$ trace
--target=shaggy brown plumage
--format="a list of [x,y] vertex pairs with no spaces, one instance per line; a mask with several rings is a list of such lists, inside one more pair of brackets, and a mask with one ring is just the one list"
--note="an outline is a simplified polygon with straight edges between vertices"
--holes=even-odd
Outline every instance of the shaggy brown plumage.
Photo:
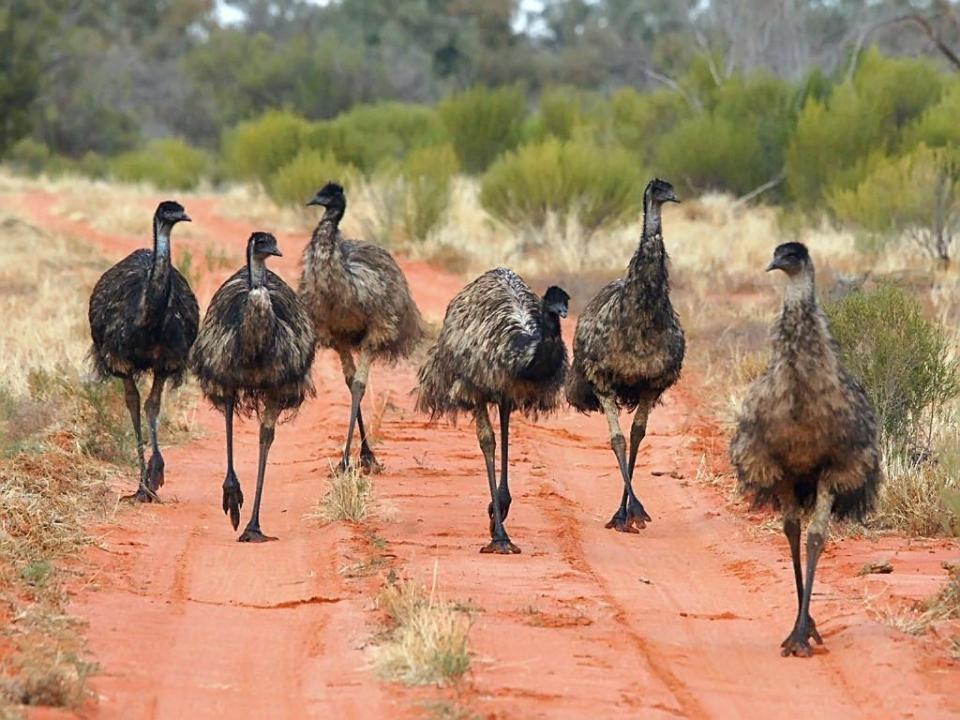
[[[663,243],[661,213],[662,203],[678,201],[671,185],[656,178],[645,188],[643,235],[624,276],[608,284],[593,298],[579,318],[574,338],[574,358],[566,389],[567,399],[574,408],[586,413],[603,410],[607,417],[611,441],[624,484],[620,507],[606,526],[622,532],[636,532],[651,518],[633,492],[632,481],[639,445],[644,436],[649,413],[664,391],[679,379],[685,348],[684,334],[669,298],[668,257]],[[620,406],[636,411],[632,422],[629,459],[618,416]]]
[[[180,203],[166,201],[159,204],[153,219],[153,250],[139,249],[106,271],[96,284],[90,297],[88,314],[92,339],[91,357],[100,378],[118,377],[124,381],[125,399],[136,437],[140,474],[138,490],[129,499],[145,502],[158,500],[157,492],[164,482],[164,463],[157,440],[157,423],[164,384],[168,378],[176,385],[182,381],[190,349],[197,335],[199,316],[197,300],[186,279],[171,265],[170,234],[175,223],[190,220]],[[145,371],[153,371],[153,383],[144,408],[147,414],[152,450],[149,463],[145,463],[141,422],[140,397],[135,380]]]
[[278,418],[286,411],[295,411],[314,390],[310,375],[316,344],[312,324],[296,293],[276,274],[266,269],[265,258],[281,255],[275,236],[258,232],[251,235],[247,248],[247,264],[224,283],[212,298],[191,355],[191,368],[198,378],[205,397],[226,416],[227,472],[223,487],[223,509],[229,516],[234,529],[238,528],[243,495],[233,467],[232,422],[234,414],[249,415],[254,412],[260,417],[260,454],[255,501],[250,521],[239,539],[243,543],[273,539],[262,534],[259,523],[259,512],[267,457]]
[[[299,294],[312,320],[319,345],[338,351],[346,382],[351,392],[351,415],[341,466],[343,470],[349,465],[351,444],[355,425],[359,425],[362,468],[373,471],[379,468],[368,442],[360,408],[371,363],[375,360],[395,361],[408,356],[423,338],[424,332],[421,316],[411,296],[404,274],[388,251],[373,244],[345,239],[339,229],[347,205],[341,185],[329,182],[306,204],[322,206],[326,209],[304,252]],[[358,354],[355,364],[353,352]]]
[[[737,469],[741,491],[753,496],[757,502],[771,501],[781,508],[794,567],[798,599],[798,614],[794,629],[782,644],[784,655],[811,655],[810,638],[822,641],[808,612],[815,570],[826,537],[830,516],[860,518],[871,508],[881,476],[875,416],[864,390],[840,365],[838,349],[815,297],[814,267],[806,248],[798,242],[778,246],[768,270],[781,269],[788,277],[783,306],[772,333],[773,354],[766,370],[752,385],[745,400],[731,446],[731,458]],[[807,577],[804,585],[800,557],[800,519],[802,508],[814,507],[807,535]]]
[[[534,417],[557,408],[567,368],[567,352],[561,335],[560,318],[566,316],[569,296],[561,289],[552,285],[541,298],[534,294],[523,280],[510,269],[498,268],[481,275],[457,294],[448,306],[440,334],[419,372],[417,409],[435,418],[443,416],[454,418],[461,412],[474,412],[479,443],[485,458],[491,495],[489,507],[491,542],[482,552],[519,553],[502,527],[511,503],[508,481],[509,416],[515,410]],[[496,442],[487,409],[488,404],[498,404],[501,429],[501,482],[497,489],[494,457]]]

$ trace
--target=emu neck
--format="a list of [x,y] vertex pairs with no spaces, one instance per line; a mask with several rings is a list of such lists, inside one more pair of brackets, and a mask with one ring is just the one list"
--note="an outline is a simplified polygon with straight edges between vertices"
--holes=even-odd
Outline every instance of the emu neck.
[[786,366],[795,371],[804,366],[799,358],[809,358],[818,368],[834,356],[830,349],[830,342],[825,320],[817,305],[813,270],[810,269],[789,277],[786,285],[782,310],[774,331],[774,346],[776,354],[788,359]]
[[648,202],[644,213],[644,230],[638,247],[629,265],[627,276],[627,294],[640,305],[646,307],[659,302],[666,297],[669,289],[669,280],[667,264],[667,254],[663,243],[660,204]]
[[565,349],[562,341],[560,319],[557,314],[547,311],[543,313],[541,323],[542,337],[531,360],[525,369],[519,374],[522,379],[535,381],[547,379],[555,374],[564,362]]
[[325,212],[314,231],[311,242],[323,254],[332,254],[336,248],[340,222],[344,215],[345,207],[327,207]]
[[263,287],[266,283],[266,267],[264,259],[253,254],[252,250],[248,248],[248,260],[247,264],[248,278],[248,283],[250,290],[254,290],[258,288]]
[[153,261],[141,308],[141,321],[145,324],[151,324],[159,319],[166,307],[169,296],[171,284],[171,251],[170,238],[172,226],[157,220],[154,226],[154,236]]
[[814,272],[811,268],[800,272],[792,276],[788,276],[788,280],[785,288],[784,301],[784,307],[816,305],[815,292],[815,281]]

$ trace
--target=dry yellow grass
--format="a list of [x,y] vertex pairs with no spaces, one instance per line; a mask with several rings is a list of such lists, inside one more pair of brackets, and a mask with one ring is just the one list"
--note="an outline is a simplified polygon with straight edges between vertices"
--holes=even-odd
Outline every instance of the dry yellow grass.
[[372,477],[363,473],[359,466],[354,465],[342,472],[332,469],[328,478],[329,489],[308,515],[308,518],[318,520],[322,525],[340,520],[358,523],[364,521],[375,509],[376,503],[374,494]]

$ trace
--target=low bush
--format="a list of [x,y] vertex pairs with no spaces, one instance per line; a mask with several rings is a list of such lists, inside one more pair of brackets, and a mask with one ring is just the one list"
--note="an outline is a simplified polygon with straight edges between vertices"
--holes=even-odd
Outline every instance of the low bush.
[[179,139],[162,139],[152,141],[142,149],[121,154],[109,161],[111,173],[120,180],[131,182],[148,182],[161,189],[189,190],[196,187],[204,176],[210,172],[211,160],[205,152],[191,147]]
[[614,148],[602,148],[584,142],[562,142],[553,138],[542,143],[528,145],[506,155],[496,162],[483,177],[480,198],[485,209],[500,220],[518,227],[541,227],[551,212],[564,219],[574,214],[588,233],[623,222],[637,212],[642,203],[643,176],[634,157]]
[[300,116],[284,111],[269,112],[257,119],[241,123],[225,135],[222,152],[225,172],[231,177],[256,181],[266,187],[276,172],[294,158],[301,149],[304,138],[310,126],[308,122]]
[[492,89],[479,86],[449,97],[439,104],[438,113],[446,129],[463,170],[472,174],[483,172],[502,152],[512,149],[520,141],[523,122],[526,115],[526,99],[522,89],[516,85]]
[[450,144],[413,150],[402,165],[404,188],[404,228],[408,238],[419,240],[426,238],[429,233],[440,221],[449,206],[453,179],[459,167],[455,153]]
[[267,188],[272,199],[279,204],[294,207],[302,207],[317,190],[329,181],[336,181],[348,187],[357,174],[356,168],[339,162],[332,154],[314,150],[304,150],[276,171],[270,178]]
[[863,385],[874,406],[882,438],[896,449],[913,451],[919,444],[921,453],[929,450],[933,424],[942,414],[947,403],[960,395],[960,370],[952,354],[948,337],[943,327],[924,317],[919,302],[905,291],[892,285],[883,285],[871,290],[853,293],[826,308],[832,332],[840,347],[843,364]]
[[657,147],[658,140],[666,130],[674,127],[691,116],[692,111],[688,103],[677,93],[669,91],[658,91],[642,94],[631,88],[625,88],[616,92],[612,98],[612,130],[614,138],[620,145],[634,153],[646,164],[652,164]]

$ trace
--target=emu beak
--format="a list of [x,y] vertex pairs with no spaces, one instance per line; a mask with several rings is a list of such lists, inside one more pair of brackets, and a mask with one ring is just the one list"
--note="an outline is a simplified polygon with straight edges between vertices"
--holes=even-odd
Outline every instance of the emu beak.
[[192,222],[192,220],[185,212],[180,214],[179,220],[182,221],[188,222]]
[[276,247],[271,250],[269,254],[270,254],[277,257],[282,257],[283,253],[279,250],[280,249]]
[[309,200],[306,204],[307,207],[311,206],[322,205],[324,204],[319,200],[320,199],[316,196],[315,196]]
[[666,198],[666,201],[671,202],[677,203],[678,205],[681,201],[680,200],[676,195],[676,194],[671,192],[670,196]]
[[778,269],[782,269],[780,265],[778,264],[776,259],[773,259],[765,269],[765,272],[769,272]]

